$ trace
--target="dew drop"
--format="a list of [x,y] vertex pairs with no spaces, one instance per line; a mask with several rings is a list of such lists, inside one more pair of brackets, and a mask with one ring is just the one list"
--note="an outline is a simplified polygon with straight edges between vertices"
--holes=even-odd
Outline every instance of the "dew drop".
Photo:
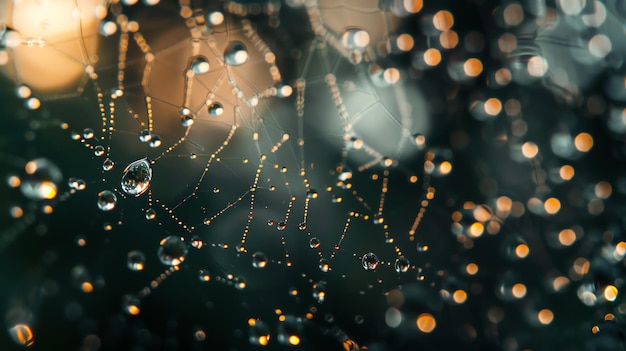
[[94,154],[95,156],[100,157],[104,155],[105,153],[105,148],[101,145],[97,145],[94,149]]
[[68,186],[72,189],[80,191],[86,189],[86,183],[84,180],[72,177],[71,176],[68,180]]
[[187,108],[184,108],[180,110],[181,121],[181,125],[184,127],[190,127],[194,122],[195,116],[191,110]]
[[266,267],[268,262],[267,256],[264,253],[260,252],[255,252],[252,256],[252,266],[255,268],[261,269]]
[[108,158],[104,160],[102,167],[104,171],[109,171],[113,169],[115,164],[114,161],[109,158]]
[[150,138],[148,142],[149,142],[149,146],[152,148],[156,148],[160,146],[161,146],[162,142],[160,137],[158,134],[152,133]]
[[198,74],[198,75],[207,73],[209,72],[210,66],[207,58],[203,56],[196,56],[191,59],[191,60],[189,68],[194,74]]
[[138,315],[140,312],[140,300],[136,297],[132,295],[128,294],[123,296],[122,301],[122,308],[127,314],[132,315]]
[[327,272],[331,270],[330,264],[327,259],[322,258],[319,262],[319,268],[321,271],[326,273]]
[[371,252],[364,255],[363,256],[361,261],[362,265],[365,270],[375,270],[377,267],[379,263],[379,259],[378,258],[375,254]]
[[147,208],[145,212],[145,218],[148,220],[152,220],[156,218],[156,211],[152,208]]
[[196,236],[193,236],[191,240],[191,246],[197,249],[201,249],[204,245],[204,243],[201,239]]
[[239,41],[232,41],[227,48],[224,53],[224,62],[229,65],[234,66],[238,66],[243,64],[247,62],[249,58],[249,55],[247,49],[243,43]]
[[302,231],[303,231],[307,229],[307,224],[305,222],[301,222],[300,224],[299,222],[298,229]]
[[313,298],[319,303],[320,303],[324,302],[326,297],[327,293],[326,287],[324,282],[318,282],[314,284],[313,283],[312,292]]
[[277,224],[277,230],[281,231],[286,229],[287,223],[283,221],[282,221]]
[[149,161],[145,158],[133,162],[124,169],[121,181],[122,190],[128,195],[139,196],[145,192],[149,187],[152,176],[152,170]]
[[408,271],[410,266],[410,262],[409,261],[406,257],[403,256],[396,259],[394,265],[394,269],[399,273],[404,273]]
[[200,281],[205,282],[209,282],[211,279],[210,273],[208,271],[201,269],[200,268],[198,278],[199,276]]
[[148,142],[152,139],[153,135],[148,129],[143,129],[140,133],[138,137],[140,141],[144,143]]
[[208,107],[208,112],[211,116],[215,116],[215,117],[223,115],[224,109],[221,103],[217,102],[212,102]]
[[110,211],[114,209],[116,205],[117,201],[117,197],[112,191],[108,190],[105,190],[98,193],[98,199],[97,204],[99,209],[103,211]]
[[83,138],[88,140],[93,138],[94,137],[94,133],[93,129],[89,128],[85,128],[83,131],[83,135],[82,133]]
[[320,240],[316,237],[312,237],[309,241],[309,245],[311,249],[316,249],[320,247]]
[[270,219],[267,221],[267,225],[271,227],[272,226],[276,225],[276,221],[274,219]]
[[161,240],[159,249],[157,253],[160,261],[165,265],[174,266],[181,264],[184,260],[187,253],[187,247],[184,242],[181,238],[177,236],[171,235]]
[[132,271],[140,271],[144,270],[145,266],[145,256],[142,252],[134,250],[135,251],[130,251],[127,256],[127,267]]
[[20,190],[25,197],[34,200],[50,200],[55,198],[58,193],[58,187],[57,185],[63,178],[61,171],[54,163],[44,158],[37,158],[26,163],[25,168],[25,175],[20,186]]

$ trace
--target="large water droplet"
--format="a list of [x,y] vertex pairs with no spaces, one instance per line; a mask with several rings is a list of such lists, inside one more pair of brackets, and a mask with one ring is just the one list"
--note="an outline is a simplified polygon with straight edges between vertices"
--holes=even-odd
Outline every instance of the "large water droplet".
[[121,182],[122,190],[126,193],[137,197],[144,193],[149,187],[152,176],[152,170],[149,161],[145,158],[133,162],[127,166],[123,172]]
[[141,142],[149,142],[152,138],[153,134],[147,129],[145,129],[141,131],[138,137]]
[[194,74],[204,74],[208,72],[210,68],[210,66],[207,58],[203,56],[196,56],[191,59],[191,60],[189,68]]
[[142,271],[145,267],[145,256],[142,252],[134,250],[134,251],[129,252],[127,258],[127,266],[130,270],[135,271]]
[[379,263],[379,259],[378,258],[375,254],[370,252],[362,256],[362,265],[365,270],[375,270],[377,267]]
[[195,116],[193,112],[189,109],[188,108],[184,108],[180,110],[181,120],[181,124],[183,127],[187,127],[191,126],[194,122]]
[[156,148],[160,146],[161,146],[162,142],[160,137],[158,134],[152,133],[150,138],[148,142],[149,142],[149,146],[152,148]]
[[229,65],[234,66],[238,66],[243,64],[247,62],[249,58],[249,55],[247,49],[243,43],[239,41],[232,41],[229,45],[225,51],[224,56],[224,62]]
[[105,190],[98,193],[98,199],[97,204],[99,209],[103,211],[110,211],[114,209],[116,205],[117,201],[117,196],[111,191],[109,190]]
[[409,270],[410,264],[409,260],[405,257],[404,256],[397,258],[395,261],[394,267],[396,271],[396,272],[401,273],[407,272]]
[[48,160],[43,158],[37,158],[26,163],[25,168],[25,175],[20,187],[22,194],[32,200],[39,200],[43,199],[47,200],[54,199],[58,193],[58,189],[57,185],[63,178],[60,169],[54,164]]
[[122,301],[122,308],[127,314],[132,315],[138,315],[140,312],[140,300],[136,297],[132,295],[128,294],[123,296]]
[[161,262],[166,265],[175,266],[181,264],[184,260],[188,250],[186,245],[180,237],[171,235],[161,240],[159,249],[158,250],[158,256]]
[[208,111],[211,116],[215,116],[216,117],[222,115],[224,111],[224,109],[221,103],[217,102],[212,102],[208,107]]
[[115,164],[114,161],[109,158],[107,158],[103,163],[103,165],[102,166],[104,171],[109,171],[113,169]]

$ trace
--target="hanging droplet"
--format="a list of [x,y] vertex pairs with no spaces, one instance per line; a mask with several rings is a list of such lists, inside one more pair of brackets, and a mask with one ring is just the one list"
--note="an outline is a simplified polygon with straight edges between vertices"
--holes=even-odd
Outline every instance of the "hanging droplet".
[[211,116],[215,116],[215,117],[223,115],[224,109],[221,103],[217,102],[212,102],[208,107],[208,112]]
[[195,116],[191,110],[187,108],[184,108],[180,110],[181,121],[181,125],[184,127],[190,127],[194,122]]
[[190,70],[195,74],[204,74],[209,72],[210,66],[207,58],[203,56],[196,56],[192,58],[189,66],[189,70]]
[[140,312],[140,300],[136,297],[133,295],[128,294],[123,296],[122,301],[122,308],[127,314],[132,315],[138,315]]
[[121,181],[122,190],[126,193],[137,197],[144,193],[149,187],[152,176],[152,170],[149,161],[145,158],[133,162],[124,169]]
[[171,235],[161,240],[159,249],[157,253],[160,260],[163,264],[173,266],[177,266],[183,262],[187,253],[187,247],[184,242],[181,238],[177,236]]
[[114,167],[114,161],[109,158],[107,158],[103,163],[103,165],[102,166],[104,171],[109,171],[113,169]]
[[323,282],[318,282],[314,284],[313,283],[312,292],[313,298],[319,303],[325,302],[324,301],[327,293],[325,283]]
[[142,252],[134,250],[134,251],[129,252],[127,256],[127,266],[130,270],[135,271],[142,271],[145,267],[145,256]]
[[255,252],[252,256],[252,267],[261,269],[266,267],[268,262],[267,256],[264,253],[260,252]]
[[205,282],[207,282],[211,280],[211,276],[209,272],[205,270],[201,269],[199,271],[199,276],[200,281]]
[[316,249],[320,247],[320,240],[316,237],[312,237],[309,241],[309,245],[311,249]]
[[365,270],[375,270],[377,267],[379,263],[379,259],[378,258],[375,254],[370,252],[362,256],[362,265]]
[[300,224],[299,222],[298,229],[302,231],[303,231],[307,229],[307,224],[305,222],[301,222]]
[[85,128],[82,135],[84,139],[92,139],[94,137],[94,133],[93,129],[89,128]]
[[410,267],[410,263],[408,259],[406,257],[402,256],[403,257],[400,257],[395,260],[394,269],[399,273],[403,273],[408,271]]
[[145,216],[147,220],[152,220],[156,218],[156,211],[152,208],[147,208],[145,212]]
[[156,148],[160,146],[161,146],[162,142],[160,137],[158,134],[152,133],[150,138],[149,141],[149,146],[152,148]]
[[114,209],[116,205],[117,201],[117,197],[113,192],[108,190],[105,190],[98,193],[98,199],[97,204],[99,209],[103,211],[110,211]]
[[94,149],[94,155],[98,157],[100,157],[104,155],[105,153],[105,148],[103,146],[99,145],[97,145]]
[[57,185],[63,178],[62,174],[59,168],[49,160],[42,158],[37,158],[26,163],[25,167],[25,175],[20,186],[20,190],[25,197],[34,200],[50,200],[55,198],[58,193],[58,187]]
[[249,58],[248,50],[242,42],[238,41],[232,41],[229,45],[225,51],[224,56],[224,62],[229,65],[234,66],[238,66],[243,64],[247,62]]
[[327,259],[322,258],[319,262],[319,267],[321,271],[326,273],[327,272],[331,270],[330,265],[330,264]]
[[70,177],[68,180],[68,186],[72,189],[81,191],[86,189],[86,183],[84,180],[75,178],[74,177]]
[[287,223],[284,221],[282,221],[277,224],[277,230],[281,231],[286,229]]
[[149,142],[152,138],[153,134],[147,129],[145,129],[141,131],[138,137],[141,142]]

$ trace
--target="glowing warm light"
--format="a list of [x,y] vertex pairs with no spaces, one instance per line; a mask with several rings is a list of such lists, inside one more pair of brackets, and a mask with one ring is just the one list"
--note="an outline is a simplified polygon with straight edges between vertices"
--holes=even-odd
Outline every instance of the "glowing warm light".
[[464,303],[466,301],[467,297],[467,293],[463,290],[455,290],[452,296],[455,303],[460,304]]
[[500,100],[496,98],[490,98],[485,101],[484,105],[484,109],[487,114],[492,116],[496,116],[497,115],[501,112],[502,108],[502,104]]
[[512,26],[516,26],[520,24],[524,19],[524,13],[522,8],[520,4],[516,3],[511,3],[504,8],[503,14],[504,20],[507,25]]
[[559,170],[559,174],[562,179],[567,181],[572,179],[575,173],[575,171],[573,167],[569,165],[563,165]]
[[613,285],[609,285],[607,286],[606,286],[603,293],[605,300],[610,301],[615,301],[618,295],[618,289]]
[[450,173],[452,169],[452,165],[451,163],[447,161],[443,161],[439,166],[439,173],[442,175],[446,175]]
[[40,198],[49,200],[55,198],[58,192],[57,189],[56,185],[54,183],[47,181],[43,181],[45,182],[41,182],[38,189]]
[[449,11],[445,10],[439,10],[433,17],[433,24],[435,28],[441,31],[446,31],[451,29],[454,23],[454,19],[452,14]]
[[524,258],[528,256],[529,252],[529,247],[525,244],[520,244],[516,246],[515,251],[515,255],[519,258]]
[[482,63],[479,59],[473,58],[469,58],[471,59],[466,60],[463,66],[465,74],[470,77],[476,77],[482,73],[483,67]]
[[[399,81],[400,77],[400,73],[398,69],[394,68],[388,68],[384,70],[383,75],[384,80],[389,84],[394,84]],[[393,162],[390,158],[388,162]],[[389,166],[391,165],[390,163]]]
[[517,39],[513,34],[509,33],[504,33],[499,37],[498,42],[498,47],[501,52],[507,54],[513,52],[517,46]]
[[537,145],[533,142],[525,142],[522,146],[522,152],[523,156],[529,159],[531,159],[535,157],[538,153],[539,149]]
[[439,39],[441,46],[446,49],[451,49],[455,48],[458,44],[459,40],[458,34],[454,31],[452,30],[448,30],[450,31],[445,31],[440,34]]
[[406,11],[412,14],[418,13],[423,7],[423,1],[421,0],[404,0],[403,4]]
[[576,233],[571,229],[564,229],[560,231],[558,235],[558,239],[561,245],[566,246],[570,246],[575,242],[576,238]]
[[466,265],[466,271],[469,275],[473,275],[477,274],[477,273],[479,269],[478,265],[474,263],[470,263]]
[[521,283],[514,284],[511,290],[512,294],[515,298],[519,299],[523,298],[526,294],[527,293],[527,289],[525,285]]
[[413,48],[414,44],[414,40],[412,36],[409,34],[403,33],[396,38],[396,44],[398,48],[402,51],[409,51]]
[[289,344],[294,345],[299,345],[300,343],[300,338],[296,335],[290,335],[288,339]]
[[434,48],[429,48],[431,49],[427,49],[424,53],[424,61],[427,65],[431,66],[435,66],[439,64],[441,61],[441,55],[440,51]]
[[600,328],[596,325],[597,326],[593,326],[591,330],[593,334],[597,334],[600,330]]
[[574,261],[573,268],[576,273],[580,275],[584,275],[588,273],[590,267],[590,263],[587,259],[580,257]]
[[475,222],[470,226],[469,231],[470,236],[475,237],[479,237],[483,234],[484,230],[484,226],[479,222]]
[[553,279],[552,286],[555,292],[557,292],[561,290],[570,283],[568,278],[563,276],[558,276],[560,277],[556,277]]
[[34,336],[32,330],[29,325],[23,324],[19,324],[9,329],[9,333],[15,342],[23,346],[29,347],[34,344]]
[[538,312],[537,317],[538,320],[541,324],[546,325],[550,324],[553,321],[554,315],[552,311],[548,309],[543,309]]
[[434,317],[430,314],[428,313],[424,313],[419,315],[416,321],[417,326],[420,331],[424,333],[429,333],[433,331],[435,329],[436,325],[436,321]]
[[561,205],[560,201],[556,198],[551,197],[553,198],[548,198],[544,203],[544,209],[547,213],[553,215],[560,211]]
[[46,206],[43,206],[42,211],[45,214],[49,214],[53,213],[54,210],[52,206],[48,205],[44,205]]
[[593,139],[591,135],[583,132],[577,135],[574,140],[574,144],[577,150],[581,152],[588,152],[593,146]]
[[127,312],[131,315],[138,315],[140,312],[140,310],[138,306],[134,305],[129,305],[127,308]]
[[83,282],[81,286],[81,290],[86,293],[91,293],[93,290],[93,285],[89,282]]
[[594,192],[597,197],[601,199],[606,199],[610,196],[612,192],[612,188],[611,184],[605,181],[601,181],[596,184],[594,188]]
[[248,326],[250,326],[251,327],[256,325],[256,319],[254,318],[249,318],[248,321]]
[[492,213],[491,209],[487,206],[485,205],[481,205],[476,207],[473,211],[473,215],[476,220],[482,223],[486,222],[487,221],[491,218],[492,214]]

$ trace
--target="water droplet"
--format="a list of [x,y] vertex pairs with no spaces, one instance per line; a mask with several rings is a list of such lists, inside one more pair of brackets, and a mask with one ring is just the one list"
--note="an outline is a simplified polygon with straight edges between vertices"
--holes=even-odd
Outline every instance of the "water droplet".
[[326,287],[324,282],[318,282],[314,284],[313,283],[312,292],[313,298],[319,303],[320,303],[324,302],[326,297],[327,293]]
[[302,231],[303,231],[307,229],[307,224],[305,222],[301,222],[300,224],[299,222],[298,229]]
[[145,158],[133,162],[124,169],[121,181],[122,190],[126,193],[137,197],[144,193],[149,187],[152,176],[152,170],[149,161]]
[[190,63],[189,68],[194,74],[204,74],[208,72],[209,72],[210,66],[207,58],[203,56],[196,56],[192,58]]
[[114,161],[109,158],[107,158],[103,163],[103,165],[102,166],[104,171],[109,171],[113,169],[115,164]]
[[145,212],[145,216],[147,220],[152,220],[156,218],[156,211],[152,208],[147,208]]
[[408,259],[403,256],[396,259],[394,265],[394,269],[399,273],[403,273],[408,271],[410,267],[410,263]]
[[132,295],[128,294],[123,296],[122,301],[122,308],[127,314],[132,315],[138,315],[140,312],[140,300],[136,297]]
[[307,198],[312,199],[316,199],[319,195],[319,194],[316,190],[312,189],[308,189],[306,194]]
[[33,345],[35,341],[34,336],[32,330],[29,325],[25,324],[18,324],[7,330],[9,334],[15,343],[21,346],[29,347]]
[[331,270],[330,264],[327,259],[322,258],[319,262],[319,267],[322,272],[327,272]]
[[267,221],[267,225],[271,227],[272,225],[273,227],[276,223],[276,221],[274,219],[270,219]]
[[200,281],[205,282],[207,282],[211,280],[211,277],[209,272],[205,270],[201,269],[199,271],[199,277]]
[[94,155],[98,157],[100,157],[104,155],[106,151],[105,152],[105,148],[101,145],[97,145],[94,149]]
[[260,252],[255,252],[252,256],[252,266],[255,268],[261,269],[266,267],[268,262],[267,256],[264,253]]
[[277,230],[281,231],[286,229],[287,223],[283,221],[282,221],[277,224]]
[[343,33],[341,37],[342,44],[347,48],[352,49],[356,49],[361,50],[368,46],[370,42],[370,37],[367,31],[361,29],[355,28],[350,28]]
[[143,129],[140,133],[138,137],[141,142],[146,143],[144,142],[148,142],[152,139],[153,135],[148,129]]
[[267,345],[270,339],[270,332],[268,327],[263,321],[259,320],[252,320],[254,321],[249,323],[250,328],[249,329],[249,341],[252,345],[256,345],[265,346]]
[[309,241],[309,245],[311,249],[316,249],[320,247],[320,243],[321,244],[319,239],[315,237],[312,237]]
[[94,131],[90,128],[85,128],[82,135],[84,139],[92,139],[94,136]]
[[242,290],[246,288],[247,287],[247,283],[244,277],[236,277],[234,280],[234,285],[237,290]]
[[221,103],[217,102],[212,102],[208,107],[208,113],[212,116],[220,116],[223,114],[224,110],[224,109]]
[[191,240],[191,246],[197,249],[201,249],[204,245],[204,243],[201,239],[196,236],[193,236]]
[[156,148],[160,146],[161,146],[162,142],[160,136],[157,134],[153,133],[152,132],[151,137],[149,140],[149,146],[152,148]]
[[105,190],[98,193],[98,199],[97,204],[99,209],[103,211],[110,211],[114,209],[116,205],[117,201],[117,197],[113,192],[108,190]]
[[375,254],[370,252],[362,256],[362,265],[365,270],[375,270],[377,267],[379,263],[379,259],[378,258]]
[[68,180],[68,185],[71,189],[80,190],[78,191],[85,190],[86,188],[86,183],[84,180],[75,178],[74,177],[70,177]]
[[42,158],[37,158],[26,163],[25,168],[25,175],[23,181],[21,182],[20,189],[23,195],[32,200],[50,200],[55,198],[58,193],[58,187],[57,185],[63,178],[62,174],[59,168],[49,160]]
[[249,58],[249,55],[247,49],[243,43],[239,41],[232,41],[229,45],[225,51],[224,56],[224,62],[229,65],[234,66],[238,66],[243,64],[247,62]]
[[161,240],[159,249],[157,253],[160,260],[163,264],[173,266],[177,266],[183,262],[187,253],[187,247],[184,242],[181,238],[177,236],[171,235]]
[[135,251],[130,251],[127,256],[127,266],[130,270],[135,271],[142,271],[145,267],[145,256],[142,252],[134,250]]
[[187,108],[184,108],[180,110],[181,121],[181,125],[184,127],[190,127],[194,122],[195,116],[191,110]]
[[446,176],[452,171],[453,167],[452,158],[453,160],[453,154],[451,150],[442,148],[433,148],[426,152],[425,157],[424,168],[425,172],[434,176]]

